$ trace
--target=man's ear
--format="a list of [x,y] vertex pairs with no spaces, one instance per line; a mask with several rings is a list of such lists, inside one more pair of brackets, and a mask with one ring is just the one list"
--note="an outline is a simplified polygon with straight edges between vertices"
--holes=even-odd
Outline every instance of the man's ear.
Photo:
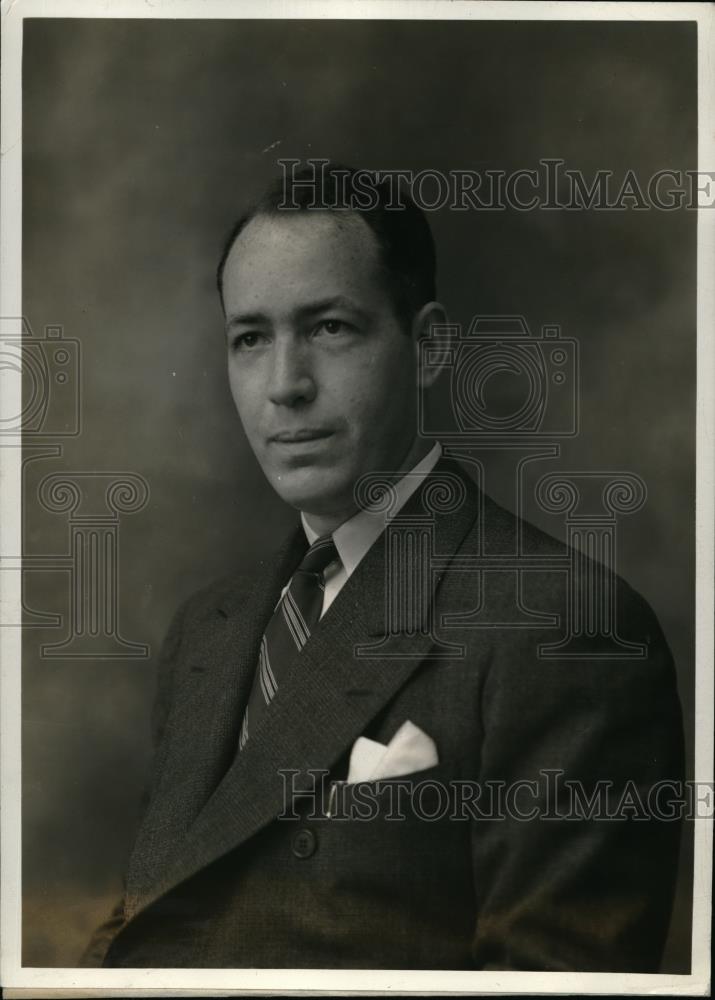
[[[427,366],[423,362],[422,342],[433,338],[432,332],[434,326],[442,326],[448,323],[447,312],[440,302],[432,301],[425,304],[415,315],[413,319],[411,334],[417,358],[418,372],[418,384],[422,389],[431,387],[439,375],[447,360],[446,351],[443,358],[433,356],[434,352],[430,352],[430,362]],[[435,348],[440,344],[436,341]]]

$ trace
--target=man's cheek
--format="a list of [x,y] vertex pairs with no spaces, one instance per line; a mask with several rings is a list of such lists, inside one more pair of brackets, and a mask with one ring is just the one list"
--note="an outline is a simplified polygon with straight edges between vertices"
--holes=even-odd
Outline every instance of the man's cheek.
[[232,394],[240,420],[248,436],[252,438],[255,436],[259,422],[259,410],[252,395],[242,383],[234,382],[232,385]]

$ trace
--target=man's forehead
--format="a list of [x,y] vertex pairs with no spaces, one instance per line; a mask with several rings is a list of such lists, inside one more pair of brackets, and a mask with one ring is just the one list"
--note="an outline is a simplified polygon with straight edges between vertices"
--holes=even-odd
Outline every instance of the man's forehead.
[[252,269],[252,265],[263,267],[274,262],[276,266],[302,266],[311,261],[324,268],[332,263],[361,262],[366,269],[377,263],[379,250],[375,235],[359,215],[353,212],[338,212],[304,209],[295,211],[288,210],[256,215],[246,225],[234,242],[226,262],[226,269],[235,272]]
[[224,303],[228,323],[256,321],[259,316],[275,319],[318,311],[319,304],[342,301],[336,308],[352,308],[354,312],[369,315],[389,304],[379,257],[378,241],[368,226],[354,213],[301,210],[297,212],[255,216],[238,236],[227,259],[223,277]]

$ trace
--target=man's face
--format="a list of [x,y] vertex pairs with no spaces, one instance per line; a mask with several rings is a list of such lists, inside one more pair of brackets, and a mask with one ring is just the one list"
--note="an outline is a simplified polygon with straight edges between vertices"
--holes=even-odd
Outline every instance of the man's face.
[[365,472],[399,470],[415,438],[418,355],[414,341],[400,325],[378,270],[379,252],[375,236],[359,216],[303,211],[256,217],[249,222],[232,247],[224,268],[223,285],[228,351],[228,370],[232,394],[247,437],[270,483],[285,501],[304,512],[325,516],[350,512],[355,481]]

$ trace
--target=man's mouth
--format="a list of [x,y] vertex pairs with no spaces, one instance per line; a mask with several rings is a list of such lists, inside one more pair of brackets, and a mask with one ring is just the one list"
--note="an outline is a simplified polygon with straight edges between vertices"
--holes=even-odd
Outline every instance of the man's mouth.
[[279,431],[269,438],[270,441],[284,444],[296,444],[319,440],[329,437],[334,433],[331,429],[321,428],[302,428],[300,429]]

